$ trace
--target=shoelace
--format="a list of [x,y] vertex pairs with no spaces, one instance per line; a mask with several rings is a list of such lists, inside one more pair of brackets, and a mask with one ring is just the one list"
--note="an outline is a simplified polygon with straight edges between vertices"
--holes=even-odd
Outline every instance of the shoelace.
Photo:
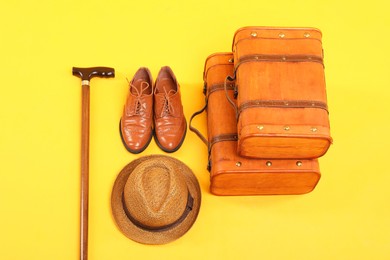
[[172,104],[170,97],[172,95],[175,93],[175,90],[172,89],[167,92],[165,88],[164,89],[164,100],[163,107],[161,113],[161,117],[169,116],[173,114],[174,114],[174,107]]
[[142,111],[144,111],[146,108],[146,104],[144,103],[142,103],[142,96],[143,94],[149,87],[150,86],[148,82],[143,82],[145,81],[141,82],[140,90],[134,86],[135,85],[130,84],[131,89],[136,93],[136,98],[134,108],[134,115],[140,115]]

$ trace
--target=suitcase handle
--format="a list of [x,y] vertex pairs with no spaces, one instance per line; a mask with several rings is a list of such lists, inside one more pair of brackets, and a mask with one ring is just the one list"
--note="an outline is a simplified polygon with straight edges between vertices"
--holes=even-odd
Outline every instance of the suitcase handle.
[[208,103],[207,87],[205,82],[203,92],[205,96],[205,104],[203,108],[198,111],[195,112],[191,117],[189,123],[189,129],[197,135],[207,147],[208,149],[208,159],[207,170],[210,171],[211,169],[210,150],[209,144],[206,138],[202,134],[199,130],[192,126],[192,120],[197,116],[201,114],[207,109]]
[[[225,84],[216,84],[212,86],[211,85],[209,90],[207,90],[207,86],[204,82],[203,93],[205,96],[205,104],[203,108],[198,111],[195,112],[191,117],[189,123],[189,129],[197,135],[206,145],[206,146],[210,148],[209,150],[210,150],[213,142],[211,141],[210,140],[210,144],[207,139],[199,130],[192,126],[192,120],[197,116],[201,114],[207,109],[208,105],[208,98],[210,94],[216,91],[224,90],[228,100],[231,100],[228,102],[231,102],[235,111],[237,117],[238,110],[237,107],[234,102],[229,96],[228,91],[234,89],[235,91],[235,87],[234,83],[227,84],[226,79],[224,83]],[[228,80],[235,81],[233,80],[235,79],[231,78]]]
[[195,112],[191,117],[189,123],[189,129],[193,132],[201,139],[203,143],[205,143],[208,148],[209,145],[207,139],[205,138],[199,130],[192,126],[192,120],[197,116],[201,114],[207,109],[208,103],[208,96],[206,93],[207,89],[206,82],[204,85],[203,92],[205,96],[205,104],[203,108],[198,111]]
[[[238,109],[235,103],[230,97],[228,93],[227,86],[227,81],[231,81],[231,82],[235,81],[236,77],[236,73],[235,72],[233,76],[228,75],[225,79],[224,82],[224,89],[226,97],[228,101],[231,105],[233,108],[235,112],[235,116],[237,121],[238,121],[238,115],[239,117]],[[234,97],[237,97],[237,90],[235,85],[234,90]]]
[[191,117],[189,123],[189,129],[197,135],[208,148],[208,161],[207,170],[210,171],[211,169],[211,159],[210,157],[211,153],[211,149],[214,144],[221,141],[237,141],[237,134],[235,133],[222,134],[214,137],[209,142],[205,136],[197,129],[193,127],[192,122],[195,117],[203,113],[207,109],[208,105],[208,96],[215,91],[221,90],[225,91],[226,96],[228,100],[232,105],[235,111],[236,117],[238,116],[237,107],[234,102],[230,98],[228,93],[228,89],[231,90],[236,88],[234,83],[227,84],[227,80],[234,81],[234,77],[228,76],[225,80],[224,84],[218,84],[211,86],[209,90],[207,89],[206,81],[203,88],[203,93],[205,96],[205,103],[204,107],[194,113]]

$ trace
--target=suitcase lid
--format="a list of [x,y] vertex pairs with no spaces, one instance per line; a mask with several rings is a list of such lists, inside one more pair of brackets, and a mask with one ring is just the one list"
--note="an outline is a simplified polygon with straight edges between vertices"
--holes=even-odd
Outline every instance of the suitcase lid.
[[203,78],[204,82],[206,82],[209,69],[215,66],[220,65],[233,65],[233,53],[231,52],[217,52],[219,53],[214,53],[210,55],[206,58],[204,67]]
[[322,33],[319,29],[312,27],[274,27],[253,26],[243,27],[237,30],[234,35],[233,39],[232,48],[233,52],[236,44],[241,40],[251,38],[277,39],[315,39],[321,41],[322,37]]

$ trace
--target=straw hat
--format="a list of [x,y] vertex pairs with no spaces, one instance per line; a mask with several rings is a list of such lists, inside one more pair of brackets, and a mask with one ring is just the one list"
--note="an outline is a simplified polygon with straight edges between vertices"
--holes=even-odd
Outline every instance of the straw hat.
[[112,212],[115,220],[119,228],[125,236],[137,242],[145,244],[164,244],[172,241],[184,235],[191,227],[197,218],[201,202],[201,194],[199,184],[195,176],[189,167],[177,159],[168,156],[160,155],[150,155],[139,158],[133,161],[123,168],[119,174],[114,184],[111,199]]

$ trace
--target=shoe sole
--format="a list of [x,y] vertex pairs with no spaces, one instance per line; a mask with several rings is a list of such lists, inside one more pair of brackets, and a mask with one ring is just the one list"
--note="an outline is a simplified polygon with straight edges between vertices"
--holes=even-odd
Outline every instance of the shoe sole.
[[122,134],[121,127],[121,120],[120,118],[119,126],[119,130],[122,142],[128,152],[135,154],[138,154],[142,152],[147,148],[151,141],[154,134],[153,133],[153,128],[149,138],[149,139],[146,143],[142,148],[138,150],[134,150],[130,148],[127,146]]
[[176,152],[182,145],[185,139],[187,130],[187,123],[186,121],[185,131],[183,136],[179,144],[174,148],[170,150],[171,149],[167,149],[159,143],[156,133],[154,131],[154,139],[159,148],[165,152],[170,153]]

